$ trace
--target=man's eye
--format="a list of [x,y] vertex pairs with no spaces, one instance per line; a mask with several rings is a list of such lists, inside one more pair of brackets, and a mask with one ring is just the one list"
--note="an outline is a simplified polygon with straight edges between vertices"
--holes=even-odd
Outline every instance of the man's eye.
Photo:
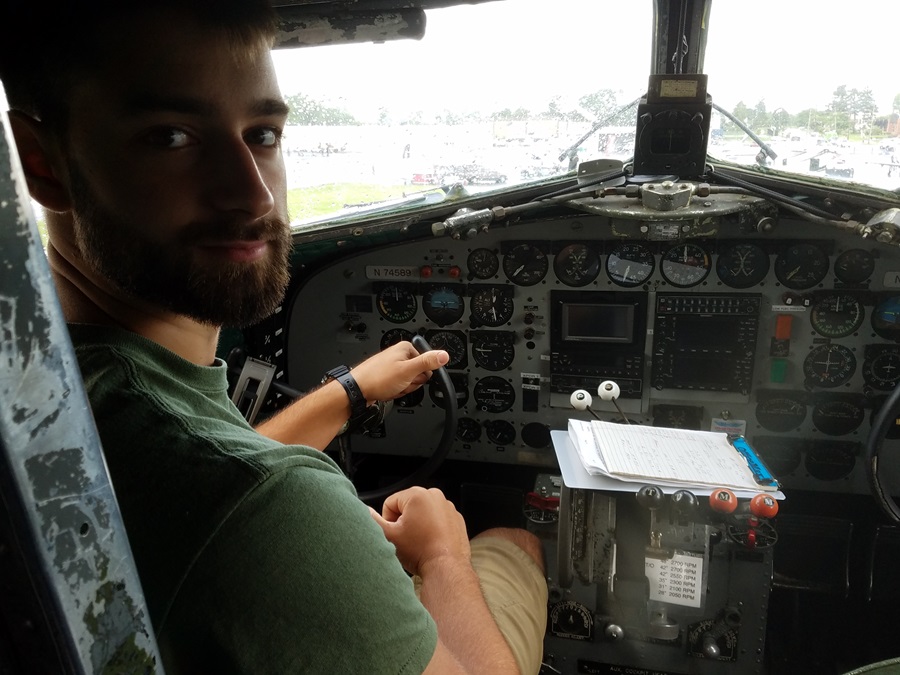
[[245,137],[248,143],[259,145],[266,147],[276,147],[279,145],[282,133],[281,130],[273,127],[262,127],[254,129],[248,133]]
[[189,134],[182,130],[175,128],[158,128],[150,131],[146,137],[151,144],[167,148],[179,148],[187,146],[191,144],[192,140]]

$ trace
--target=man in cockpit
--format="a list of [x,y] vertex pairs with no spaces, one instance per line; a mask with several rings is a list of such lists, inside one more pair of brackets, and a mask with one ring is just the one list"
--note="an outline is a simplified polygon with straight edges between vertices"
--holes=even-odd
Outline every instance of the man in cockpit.
[[[171,673],[536,673],[540,667],[547,595],[539,540],[522,530],[494,528],[469,542],[462,517],[440,491],[412,488],[387,498],[381,513],[369,512],[335,464],[322,452],[352,412],[345,386],[333,379],[253,431],[229,400],[224,363],[215,357],[220,327],[253,325],[279,306],[288,281],[290,238],[280,137],[287,113],[270,58],[274,20],[263,0],[74,3],[7,3],[0,27],[0,71],[10,104],[12,125],[31,196],[45,207],[50,264],[84,378],[166,668]],[[403,342],[357,365],[345,380],[367,401],[391,399],[420,387],[449,357],[441,350],[421,355]],[[418,597],[408,575],[421,579]]]

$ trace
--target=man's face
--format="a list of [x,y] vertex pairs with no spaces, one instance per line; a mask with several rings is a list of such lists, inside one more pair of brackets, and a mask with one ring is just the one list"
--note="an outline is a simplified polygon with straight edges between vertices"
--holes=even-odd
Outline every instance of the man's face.
[[124,292],[156,307],[214,325],[248,325],[272,313],[281,300],[288,281],[289,230],[287,223],[285,174],[279,139],[287,116],[266,45],[233,47],[221,36],[200,29],[180,15],[151,18],[123,36],[110,37],[117,50],[102,71],[77,83],[72,101],[67,149],[68,180],[73,201],[74,241],[96,281],[114,293]]

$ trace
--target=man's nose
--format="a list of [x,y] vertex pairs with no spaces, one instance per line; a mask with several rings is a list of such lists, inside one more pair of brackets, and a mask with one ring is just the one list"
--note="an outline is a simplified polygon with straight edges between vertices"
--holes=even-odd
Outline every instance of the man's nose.
[[[275,199],[267,178],[271,178],[261,168],[259,158],[254,154],[253,149],[241,139],[217,144],[215,151],[209,153],[207,165],[209,194],[213,207],[222,211],[237,211],[244,212],[254,218],[264,217],[274,209]],[[272,164],[274,159],[263,160]]]

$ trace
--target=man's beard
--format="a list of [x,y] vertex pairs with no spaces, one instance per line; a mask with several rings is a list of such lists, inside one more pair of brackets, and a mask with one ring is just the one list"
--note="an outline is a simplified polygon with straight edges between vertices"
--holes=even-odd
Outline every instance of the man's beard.
[[[185,226],[170,242],[156,242],[103,208],[91,189],[85,176],[73,160],[69,166],[72,193],[76,244],[91,269],[131,296],[208,325],[240,327],[251,325],[272,314],[281,302],[289,280],[289,255],[292,244],[288,223],[278,218],[264,219],[247,225],[230,221],[195,223]],[[236,262],[225,260],[196,260],[196,243],[267,241],[269,250],[264,258],[250,262]]]

